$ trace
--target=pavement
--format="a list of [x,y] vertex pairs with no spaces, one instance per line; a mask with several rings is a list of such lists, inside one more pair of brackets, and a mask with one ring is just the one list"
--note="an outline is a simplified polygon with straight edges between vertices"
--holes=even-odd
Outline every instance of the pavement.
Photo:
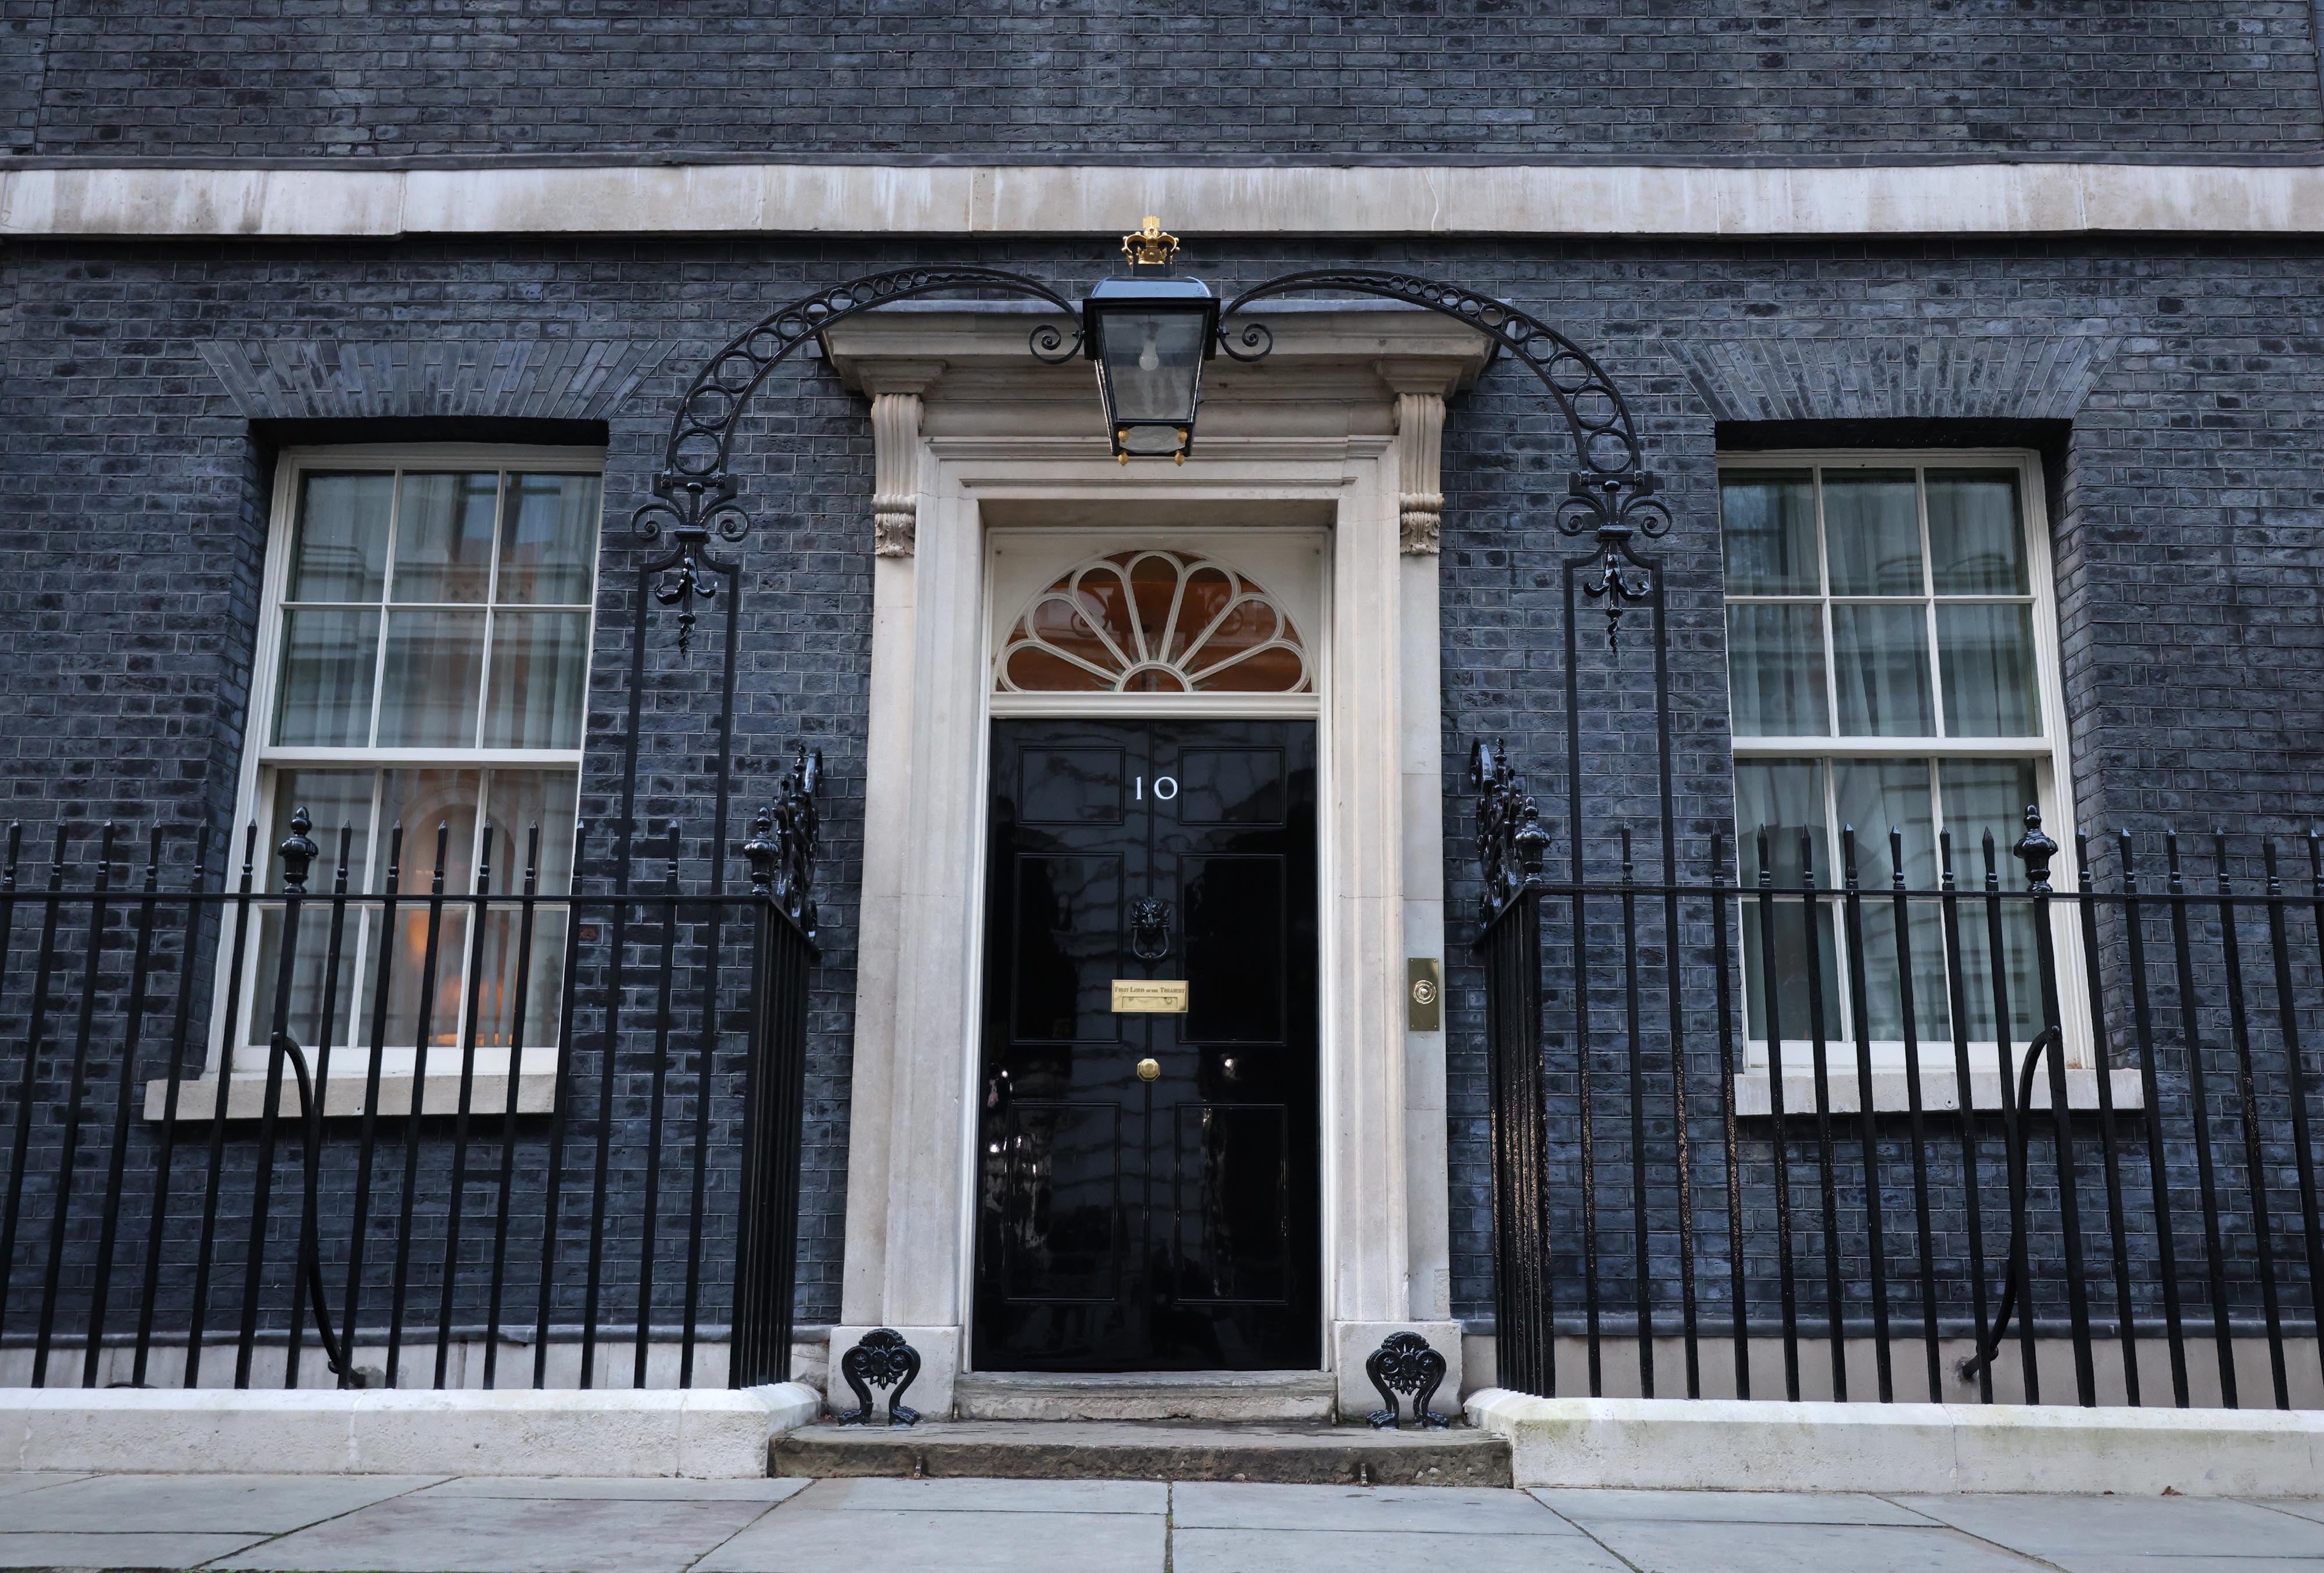
[[2037,1568],[2097,1573],[2324,1573],[2324,1500],[2251,1502],[2184,1497],[1936,1496],[973,1479],[576,1480],[464,1476],[0,1475],[0,1568],[330,1570],[334,1573],[825,1573],[836,1567],[945,1573],[1986,1573]]

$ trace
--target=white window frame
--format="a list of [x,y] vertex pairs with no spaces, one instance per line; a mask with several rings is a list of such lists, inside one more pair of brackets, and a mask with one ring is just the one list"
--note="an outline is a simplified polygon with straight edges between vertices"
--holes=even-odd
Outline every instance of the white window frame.
[[[531,768],[581,772],[586,736],[565,749],[277,746],[271,741],[285,620],[282,610],[302,479],[314,471],[517,471],[604,477],[605,449],[443,443],[310,447],[284,449],[277,458],[228,874],[230,889],[238,882],[245,827],[260,826],[254,890],[267,890],[273,849],[263,844],[273,818],[273,773],[297,767]],[[240,1001],[234,1001],[224,958],[217,969],[204,1085],[214,1090],[230,1013],[245,1024],[263,1002],[257,992],[257,909],[254,906]],[[410,1106],[420,1050],[391,1040],[383,1057],[383,1110],[399,1113]],[[233,1081],[254,1084],[230,1089],[230,1117],[258,1115],[267,1056],[239,1041],[232,1050]],[[428,1054],[423,1109],[449,1113],[456,1097],[457,1057],[438,1050]],[[520,1112],[543,1112],[553,1096],[552,1058],[527,1046]],[[364,1072],[348,1076],[342,1053],[324,1099],[327,1115],[359,1114],[370,1050],[357,1050]],[[477,1048],[473,1107],[504,1107],[504,1081],[485,1096],[485,1079],[506,1077],[510,1052],[506,1048]],[[401,885],[404,902],[425,897],[433,865],[432,843],[407,835]],[[603,532],[601,516],[585,647],[594,659]],[[316,863],[310,890],[327,894],[337,848],[327,845]],[[212,1094],[192,1095],[189,1084],[180,1098],[180,1117],[210,1117]],[[514,893],[522,870],[499,871],[495,884],[502,893]],[[475,849],[447,852],[454,867],[464,855],[473,868]],[[160,1106],[158,1082],[148,1093],[149,1112]],[[489,641],[482,682],[489,686]],[[466,947],[451,963],[466,969]]]
[[[1814,596],[1721,595],[1722,639],[1728,605],[1817,603],[1821,606],[1830,734],[1806,736],[1734,736],[1733,755],[1738,764],[1756,759],[1811,759],[1823,762],[1824,815],[1831,840],[1819,851],[1818,888],[1831,890],[1841,885],[1833,760],[1888,757],[2030,759],[2044,826],[2062,847],[2052,866],[2052,885],[2061,893],[2080,889],[2070,832],[2076,824],[2069,726],[2064,699],[2053,557],[2043,462],[2032,450],[2015,449],[1757,449],[1716,456],[1719,480],[1748,471],[1812,471],[1819,477],[1815,491],[1821,583]],[[1943,697],[1933,624],[1938,597],[1928,590],[1930,565],[1925,471],[1952,469],[2015,470],[2031,596],[1961,597],[2031,605],[2041,735],[2028,737],[1849,736],[1838,733],[1839,694],[1830,608],[1835,598],[1821,575],[1828,561],[1821,477],[1835,472],[1903,469],[1916,472],[1924,578],[1921,598],[1929,609],[1932,711],[1941,730]],[[2096,1107],[2094,1058],[2079,921],[2071,904],[2053,908],[2052,927],[2070,1107]],[[1827,1003],[1828,1108],[1853,1112],[1861,1100],[1843,926],[1833,899],[1840,998]],[[1960,1104],[1954,1045],[1950,1034],[1919,1039],[1923,1107],[1957,1110]],[[1877,1111],[1910,1107],[1904,1041],[1874,1039],[1869,1045]],[[1751,1036],[1745,1002],[1746,1062],[1736,1077],[1738,1113],[1771,1113],[1769,1044]],[[1786,1113],[1813,1111],[1812,1042],[1786,1026],[1782,1055]],[[1956,843],[1953,851],[1963,925],[1985,921],[1977,895],[1985,888],[1981,848]],[[1972,1107],[2000,1107],[1999,1046],[1970,1041]],[[1886,869],[1886,826],[1858,832],[1859,864]],[[2116,1068],[2109,1080],[2116,1108],[2143,1106],[2136,1072]],[[1998,861],[2004,890],[2024,890],[2023,866],[2002,847]],[[1886,898],[1888,880],[1863,880],[1867,902]],[[2050,1088],[2045,1075],[2036,1076],[2034,1104],[2046,1108]],[[2013,1077],[2022,1064],[2024,1045],[2009,1057]],[[1797,898],[1776,903],[1783,915],[1797,911]],[[1739,818],[1738,835],[1753,834]]]

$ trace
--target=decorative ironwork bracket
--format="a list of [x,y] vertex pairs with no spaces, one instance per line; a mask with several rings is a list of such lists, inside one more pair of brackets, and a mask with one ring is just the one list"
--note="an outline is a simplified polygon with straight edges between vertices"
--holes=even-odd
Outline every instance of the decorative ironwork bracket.
[[[738,484],[730,468],[731,451],[742,412],[756,391],[779,365],[828,328],[860,313],[908,299],[944,292],[984,291],[1030,297],[1052,305],[1070,320],[1078,317],[1074,304],[1037,281],[990,268],[961,266],[902,269],[848,282],[792,301],[728,342],[699,372],[678,404],[651,498],[632,514],[632,531],[645,541],[671,538],[670,553],[649,566],[649,572],[665,574],[652,591],[659,603],[676,607],[680,653],[689,649],[700,604],[715,597],[710,572],[732,573],[734,566],[709,554],[711,538],[739,543],[752,527],[748,513],[737,501]],[[1032,329],[1028,347],[1038,358],[1059,364],[1078,351],[1079,337],[1046,321]]]
[[872,1385],[888,1390],[889,1425],[915,1426],[920,1419],[919,1413],[901,1404],[901,1398],[921,1370],[921,1356],[893,1329],[882,1328],[868,1333],[838,1360],[838,1372],[858,1400],[858,1408],[835,1417],[841,1425],[868,1425],[873,1419]]
[[1449,1418],[1433,1411],[1431,1402],[1448,1369],[1445,1358],[1416,1332],[1405,1331],[1391,1335],[1366,1361],[1366,1374],[1383,1401],[1383,1407],[1366,1417],[1373,1429],[1401,1429],[1397,1393],[1413,1394],[1414,1420],[1424,1430],[1447,1429]]
[[818,924],[814,880],[819,845],[819,816],[816,800],[823,768],[821,751],[798,745],[795,762],[779,782],[776,801],[759,810],[752,822],[752,835],[742,849],[749,866],[752,893],[775,902],[812,940]]
[[1488,923],[1525,889],[1545,884],[1544,865],[1551,837],[1539,823],[1539,810],[1533,798],[1525,791],[1519,773],[1509,763],[1504,742],[1478,740],[1472,745],[1470,776],[1476,795],[1477,848],[1484,884],[1480,912]]
[[1609,649],[1618,649],[1619,623],[1627,609],[1653,599],[1655,564],[1638,556],[1630,543],[1636,535],[1659,539],[1673,523],[1653,473],[1645,470],[1635,421],[1618,388],[1591,356],[1563,334],[1504,301],[1438,281],[1410,275],[1365,270],[1320,270],[1288,274],[1255,285],[1222,309],[1218,344],[1233,359],[1246,363],[1264,358],[1273,345],[1266,325],[1250,320],[1235,328],[1230,320],[1256,301],[1302,291],[1336,291],[1397,301],[1439,312],[1479,331],[1534,372],[1564,416],[1574,442],[1578,466],[1554,515],[1558,530],[1571,536],[1594,531],[1599,548],[1593,572],[1582,587],[1590,598],[1606,602]]

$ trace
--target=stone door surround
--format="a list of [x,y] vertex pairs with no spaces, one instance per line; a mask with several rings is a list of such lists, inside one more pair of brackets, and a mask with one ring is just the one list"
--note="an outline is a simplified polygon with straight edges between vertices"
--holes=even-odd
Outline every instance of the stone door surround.
[[1418,1328],[1451,1362],[1446,1392],[1459,1392],[1460,1328],[1451,1319],[1443,1034],[1407,1032],[1402,1001],[1406,958],[1443,954],[1436,531],[1443,400],[1471,382],[1489,358],[1481,338],[1434,314],[1394,304],[1289,303],[1263,311],[1276,342],[1263,363],[1212,362],[1192,458],[1183,466],[1112,460],[1088,365],[1046,366],[1026,353],[1040,307],[914,301],[834,327],[823,347],[844,384],[872,399],[876,483],[862,541],[876,551],[862,902],[840,1349],[879,1325],[901,1329],[924,1356],[914,1402],[932,1415],[950,1412],[970,1315],[990,630],[987,531],[1139,527],[1165,545],[1174,529],[1217,537],[1246,523],[1318,527],[1326,534],[1324,622],[1309,638],[1322,666],[1321,725],[1324,1344],[1343,1411],[1371,1406],[1361,1361],[1390,1330]]

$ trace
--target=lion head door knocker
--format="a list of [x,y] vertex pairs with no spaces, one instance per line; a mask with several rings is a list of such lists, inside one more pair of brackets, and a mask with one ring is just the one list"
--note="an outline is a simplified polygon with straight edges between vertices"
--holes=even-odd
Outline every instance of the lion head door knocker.
[[1432,1411],[1429,1404],[1446,1373],[1446,1359],[1416,1333],[1400,1332],[1390,1336],[1366,1361],[1366,1374],[1382,1399],[1384,1407],[1366,1417],[1374,1429],[1399,1429],[1398,1393],[1414,1393],[1415,1420],[1424,1429],[1446,1429],[1449,1419]]
[[921,1371],[921,1357],[895,1329],[881,1328],[869,1332],[840,1358],[839,1372],[859,1402],[856,1410],[835,1416],[841,1425],[870,1424],[873,1415],[872,1386],[888,1389],[889,1424],[912,1426],[921,1418],[918,1412],[901,1404],[903,1394]]
[[1130,902],[1131,954],[1138,959],[1154,962],[1167,958],[1170,950],[1170,930],[1173,910],[1170,901],[1156,897],[1140,897]]

